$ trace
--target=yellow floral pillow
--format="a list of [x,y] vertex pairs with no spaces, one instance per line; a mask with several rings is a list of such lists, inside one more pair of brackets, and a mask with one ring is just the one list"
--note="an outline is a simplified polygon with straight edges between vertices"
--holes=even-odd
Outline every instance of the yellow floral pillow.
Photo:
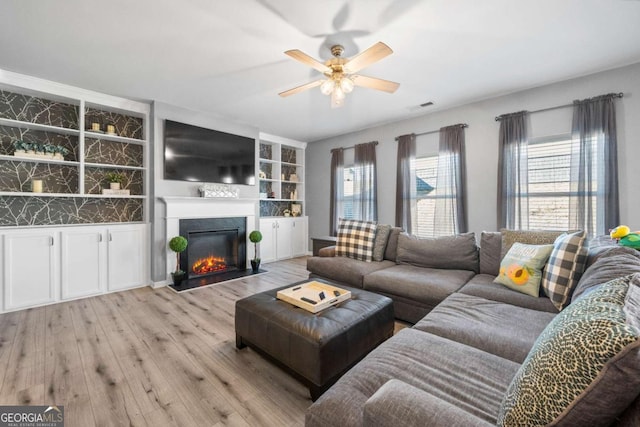
[[517,291],[531,296],[538,297],[539,293],[542,271],[553,249],[553,245],[530,245],[519,243],[514,243],[509,250],[501,262],[499,275],[494,280],[495,283],[499,283]]

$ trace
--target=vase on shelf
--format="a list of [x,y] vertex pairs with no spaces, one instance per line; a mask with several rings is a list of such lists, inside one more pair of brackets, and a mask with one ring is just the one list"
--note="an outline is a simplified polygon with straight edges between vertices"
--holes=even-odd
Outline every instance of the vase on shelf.
[[122,185],[118,182],[111,182],[110,185],[110,189],[115,190],[120,190],[121,186]]

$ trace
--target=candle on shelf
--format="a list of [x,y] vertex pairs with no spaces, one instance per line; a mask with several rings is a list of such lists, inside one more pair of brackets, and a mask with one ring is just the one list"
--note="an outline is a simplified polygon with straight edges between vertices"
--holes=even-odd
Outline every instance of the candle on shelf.
[[43,191],[43,181],[39,179],[33,179],[32,182],[32,192],[37,193],[42,193]]

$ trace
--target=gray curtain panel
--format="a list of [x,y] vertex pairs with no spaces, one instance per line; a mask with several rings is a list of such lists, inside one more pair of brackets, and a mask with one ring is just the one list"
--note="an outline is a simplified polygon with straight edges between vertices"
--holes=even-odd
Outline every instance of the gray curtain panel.
[[339,219],[343,211],[342,204],[344,196],[343,167],[344,169],[344,150],[341,148],[331,150],[330,183],[331,188],[330,201],[330,232],[331,236],[337,236],[337,230]]
[[377,221],[377,193],[376,162],[376,148],[377,142],[371,142],[369,143],[359,144],[355,145],[354,162],[354,184],[353,207],[354,218],[362,220]]
[[412,204],[415,199],[416,194],[415,181],[415,172],[412,166],[415,162],[416,150],[416,134],[409,134],[398,137],[397,167],[396,182],[396,198],[395,203],[396,207],[395,216],[395,225],[403,229],[410,234],[412,233],[413,214]]
[[524,111],[500,116],[499,145],[498,186],[497,203],[497,219],[499,228],[519,229],[528,229],[528,148],[528,112]]
[[435,230],[437,235],[451,235],[467,232],[466,191],[465,131],[461,124],[440,128],[438,166],[436,184],[436,199],[434,217]]
[[571,187],[569,211],[569,228],[585,230],[591,236],[606,234],[609,229],[617,226],[620,220],[619,213],[617,146],[615,101],[616,93],[574,102],[572,129],[571,178]]

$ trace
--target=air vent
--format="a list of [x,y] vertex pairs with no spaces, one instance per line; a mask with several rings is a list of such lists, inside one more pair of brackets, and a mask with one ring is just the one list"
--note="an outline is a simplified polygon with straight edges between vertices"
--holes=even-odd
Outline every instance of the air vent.
[[424,107],[431,106],[434,104],[432,101],[430,101],[420,104],[420,107]]

